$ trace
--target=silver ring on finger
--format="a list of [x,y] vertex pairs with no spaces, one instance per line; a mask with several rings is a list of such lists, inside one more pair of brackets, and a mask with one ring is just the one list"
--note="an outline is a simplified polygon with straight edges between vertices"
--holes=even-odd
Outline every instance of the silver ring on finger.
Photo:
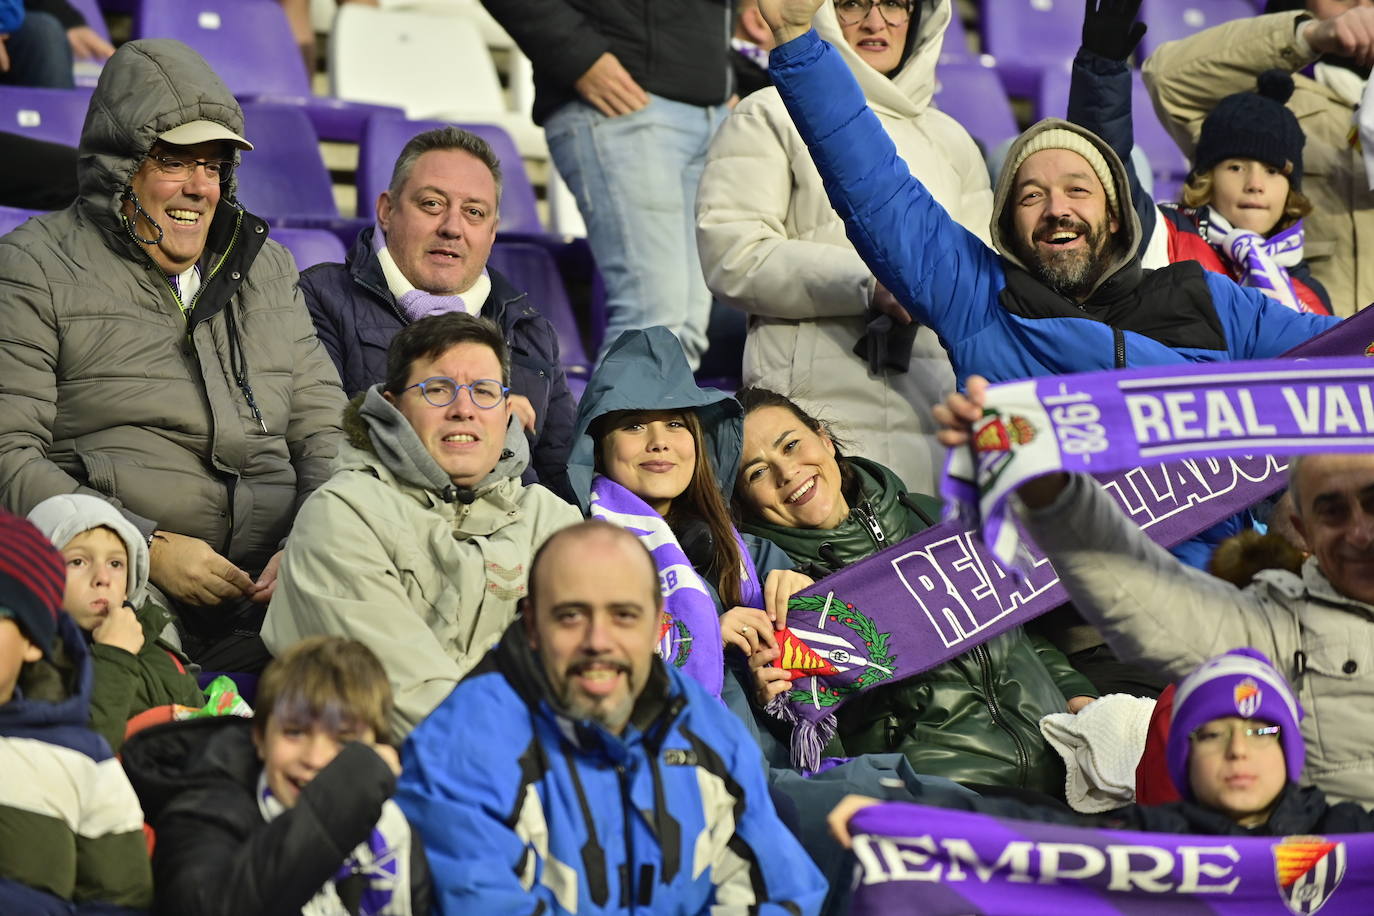
[[739,630],[740,634],[747,637],[753,630],[752,626],[744,625]]

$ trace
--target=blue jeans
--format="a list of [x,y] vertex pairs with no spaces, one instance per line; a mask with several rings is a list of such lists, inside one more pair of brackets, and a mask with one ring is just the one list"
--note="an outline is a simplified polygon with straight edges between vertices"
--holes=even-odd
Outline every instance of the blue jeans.
[[695,196],[710,139],[729,111],[724,105],[701,107],[650,95],[648,106],[630,114],[612,118],[579,101],[566,104],[551,115],[544,125],[553,161],[577,201],[588,232],[588,242],[606,287],[608,319],[599,357],[624,330],[664,325],[678,335],[691,366],[696,369],[706,348],[711,296],[704,281],[695,239]]
[[45,12],[27,11],[23,25],[4,41],[12,66],[9,71],[0,75],[0,84],[49,88],[73,88],[73,54],[64,28],[54,16]]

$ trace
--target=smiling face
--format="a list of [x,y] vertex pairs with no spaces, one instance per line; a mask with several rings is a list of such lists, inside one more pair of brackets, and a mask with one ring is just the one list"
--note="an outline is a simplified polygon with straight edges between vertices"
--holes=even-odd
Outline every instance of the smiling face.
[[1042,282],[1064,295],[1078,300],[1086,297],[1106,266],[1108,248],[1120,224],[1109,210],[1105,189],[1091,166],[1080,154],[1064,149],[1045,149],[1028,156],[1018,169],[1012,187],[1011,198],[1014,250]]
[[883,75],[888,75],[900,65],[906,45],[907,35],[911,24],[909,19],[896,26],[888,25],[882,14],[886,11],[891,18],[902,18],[906,11],[902,8],[903,4],[891,0],[874,4],[856,24],[846,25],[843,19],[856,17],[864,4],[855,0],[840,0],[836,5],[837,13],[841,15],[840,28],[845,40],[863,60]]
[[337,731],[327,728],[319,722],[301,723],[283,720],[278,716],[272,716],[261,735],[255,730],[253,735],[268,786],[275,797],[287,808],[294,807],[304,787],[337,756],[347,742],[355,740],[370,744],[377,739],[371,727],[351,724]]
[[621,734],[649,677],[659,633],[660,612],[658,575],[646,550],[622,529],[615,531],[594,530],[565,533],[544,549],[531,573],[531,597],[525,610],[526,632],[547,676],[554,698],[573,718],[594,720],[614,733]]
[[491,171],[481,160],[462,150],[432,150],[419,156],[399,192],[383,191],[377,203],[377,218],[385,234],[387,249],[406,279],[416,288],[433,294],[446,295],[468,291],[486,267],[497,229],[497,187]]
[[[156,238],[160,227],[162,240],[154,245],[145,246],[153,261],[167,274],[180,274],[194,265],[202,255],[216,208],[221,198],[221,186],[218,179],[208,176],[204,168],[195,167],[187,178],[177,180],[168,178],[163,168],[151,155],[187,159],[232,161],[234,149],[228,144],[216,140],[191,146],[156,145],[132,177],[130,184],[144,213],[137,213],[131,201],[123,204],[123,214],[133,219],[139,237],[150,239]],[[156,225],[149,224],[148,216]]]
[[1212,169],[1212,206],[1234,227],[1266,235],[1272,231],[1282,218],[1289,191],[1289,180],[1278,168],[1254,159],[1232,159],[1224,160]]
[[83,630],[91,631],[102,624],[112,608],[120,606],[127,598],[128,560],[125,544],[112,530],[97,526],[73,537],[62,550],[67,574],[63,608]]
[[675,411],[626,412],[608,419],[609,425],[599,444],[602,473],[641,498],[661,515],[666,515],[673,501],[687,490],[696,467],[696,442],[683,414]]
[[736,488],[740,498],[750,513],[768,523],[785,527],[832,530],[844,521],[850,510],[842,492],[842,478],[833,443],[826,435],[813,431],[787,407],[769,406],[753,410],[745,418],[741,467]]
[[1279,734],[1246,734],[1247,730],[1256,731],[1270,727],[1271,723],[1232,717],[1211,720],[1196,730],[1190,738],[1189,783],[1197,802],[1225,814],[1241,826],[1254,826],[1266,822],[1287,780],[1287,767]]
[[[405,416],[432,457],[457,486],[474,487],[493,470],[500,459],[511,409],[509,397],[488,410],[475,406],[468,389],[461,390],[447,407],[435,407],[427,401],[418,387],[408,387],[400,393],[384,392],[383,396]],[[481,379],[502,380],[502,368],[498,357],[490,347],[480,343],[464,342],[450,347],[436,358],[413,360],[406,382],[407,387],[434,377],[449,377],[461,385]]]
[[1337,591],[1358,601],[1374,603],[1374,457],[1367,455],[1322,455],[1306,456],[1299,466],[1298,497],[1301,501],[1293,517],[1294,526],[1304,538],[1320,569]]

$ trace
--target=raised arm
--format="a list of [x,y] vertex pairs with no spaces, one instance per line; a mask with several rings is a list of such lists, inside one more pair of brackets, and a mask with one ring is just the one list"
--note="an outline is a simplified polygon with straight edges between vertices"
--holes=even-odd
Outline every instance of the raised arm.
[[1145,24],[1135,21],[1141,0],[1085,0],[1085,15],[1081,47],[1073,63],[1067,114],[1068,120],[1093,132],[1111,147],[1125,167],[1131,199],[1141,224],[1140,254],[1144,253],[1156,224],[1155,202],[1141,187],[1131,154],[1134,144],[1132,116],[1132,75],[1127,61],[1147,30]]
[[849,238],[875,276],[917,320],[933,328],[948,345],[974,335],[985,327],[1003,281],[999,258],[974,235],[958,225],[911,174],[838,53],[811,31],[796,33],[797,25],[777,9],[789,4],[814,10],[813,0],[776,0],[760,6],[773,25],[775,37],[787,40],[772,51],[769,70],[823,180],[830,201],[844,221]]

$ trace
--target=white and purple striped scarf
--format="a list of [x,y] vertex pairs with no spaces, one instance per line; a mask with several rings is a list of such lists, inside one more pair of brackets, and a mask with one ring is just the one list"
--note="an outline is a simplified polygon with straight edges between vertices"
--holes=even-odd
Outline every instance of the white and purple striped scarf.
[[1210,244],[1240,272],[1239,285],[1255,288],[1293,310],[1303,312],[1310,311],[1297,294],[1287,268],[1296,266],[1303,261],[1304,234],[1303,222],[1300,218],[1291,226],[1268,237],[1249,230],[1234,228],[1213,206],[1198,209],[1199,227]]
[[[355,848],[344,860],[331,880],[327,881],[302,909],[302,916],[347,916],[347,910],[338,895],[336,884],[356,874],[363,876],[365,885],[359,904],[359,916],[413,916],[410,894],[411,829],[408,821],[394,800],[388,798],[383,804],[381,817],[366,841]],[[259,776],[257,794],[259,809],[264,820],[269,822],[288,810],[270,790],[264,770]]]
[[666,521],[638,496],[604,475],[596,475],[592,482],[589,513],[634,533],[649,551],[658,570],[666,618],[657,649],[665,664],[679,668],[718,698],[721,693],[724,675],[724,655],[716,604],[710,590],[692,565]]

